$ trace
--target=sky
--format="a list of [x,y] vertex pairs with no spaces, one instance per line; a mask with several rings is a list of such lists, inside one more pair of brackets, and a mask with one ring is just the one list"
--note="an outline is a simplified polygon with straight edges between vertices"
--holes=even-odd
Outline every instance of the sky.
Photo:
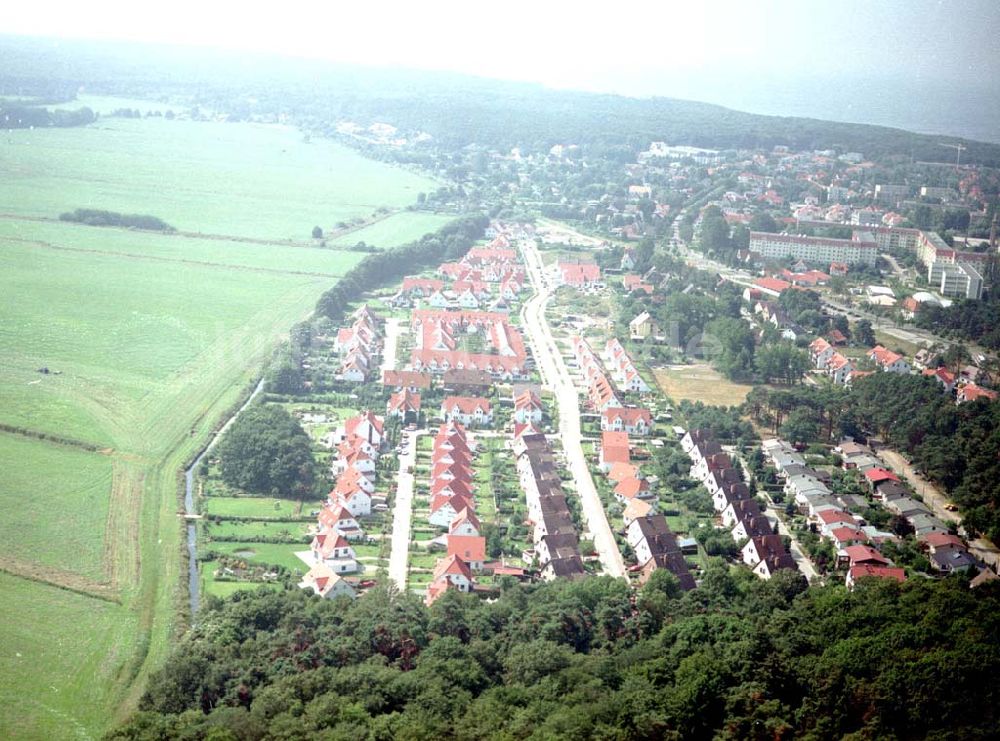
[[[489,2],[442,0],[381,0],[377,3],[300,0],[285,3],[220,0],[145,2],[117,0],[35,1],[9,4],[0,18],[0,32],[22,34],[169,43],[269,52],[363,64],[451,71],[503,79],[537,82],[548,86],[642,96],[663,95],[715,102],[758,112],[834,117],[838,106],[850,108],[852,93],[878,99],[878,86],[896,86],[908,95],[942,96],[938,107],[1000,105],[1000,0],[663,0],[620,3],[552,0]],[[866,105],[878,113],[877,100]]]

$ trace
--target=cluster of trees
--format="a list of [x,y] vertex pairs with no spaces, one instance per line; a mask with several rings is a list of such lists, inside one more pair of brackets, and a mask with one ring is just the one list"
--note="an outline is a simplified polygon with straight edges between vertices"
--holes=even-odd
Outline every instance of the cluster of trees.
[[0,127],[10,129],[54,127],[70,127],[86,125],[96,120],[96,116],[91,108],[85,107],[75,110],[50,109],[14,104],[0,103]]
[[445,261],[457,259],[464,255],[476,240],[482,238],[489,221],[486,215],[475,215],[461,218],[449,223],[434,233],[425,235],[421,239],[390,251],[370,254],[345,274],[334,287],[325,292],[317,302],[316,313],[334,320],[339,320],[351,302],[356,300],[365,292],[377,286],[397,281],[405,276]]
[[958,301],[946,308],[934,306],[924,305],[916,315],[915,321],[918,326],[940,334],[951,335],[980,344],[991,349],[1000,349],[1000,293],[982,301],[968,300]]
[[312,454],[312,442],[297,420],[282,407],[275,404],[258,404],[249,407],[240,414],[220,441],[216,451],[220,460],[221,474],[225,483],[248,492],[266,495],[289,496],[303,499],[313,495],[316,464]]
[[266,738],[429,738],[724,739],[992,737],[1000,721],[1000,686],[993,679],[1000,670],[1000,588],[991,583],[971,591],[964,580],[862,581],[852,593],[840,585],[809,588],[799,573],[785,570],[768,582],[713,561],[699,589],[681,594],[675,578],[663,569],[635,594],[624,581],[602,577],[532,586],[506,584],[493,603],[451,591],[427,609],[414,597],[375,588],[358,601],[322,601],[295,588],[238,593],[225,602],[209,598],[196,625],[149,684],[138,711],[108,739],[204,738],[247,741]]
[[92,226],[103,226],[120,227],[153,231],[172,232],[176,231],[174,227],[155,216],[139,214],[124,214],[112,211],[82,208],[60,214],[59,219],[63,221],[80,223]]
[[993,540],[1000,538],[1000,490],[995,483],[1000,480],[1000,402],[981,401],[956,405],[952,396],[944,393],[936,380],[914,375],[877,373],[872,376],[859,379],[848,389],[833,388],[783,389],[754,388],[748,396],[743,409],[753,418],[773,431],[794,442],[834,442],[846,435],[861,439],[874,434],[909,457],[915,466],[931,479],[945,488],[962,509],[964,526],[972,533],[984,533]]

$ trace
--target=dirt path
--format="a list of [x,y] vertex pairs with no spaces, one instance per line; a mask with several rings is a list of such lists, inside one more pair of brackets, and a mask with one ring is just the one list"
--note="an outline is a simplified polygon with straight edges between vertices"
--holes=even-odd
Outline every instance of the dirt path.
[[[961,525],[962,519],[958,512],[950,510],[947,506],[954,506],[942,489],[916,472],[913,466],[898,452],[887,449],[878,450],[878,455],[894,472],[903,477],[931,509],[935,516],[944,521]],[[997,570],[1000,565],[1000,549],[984,537],[969,541],[969,551]]]

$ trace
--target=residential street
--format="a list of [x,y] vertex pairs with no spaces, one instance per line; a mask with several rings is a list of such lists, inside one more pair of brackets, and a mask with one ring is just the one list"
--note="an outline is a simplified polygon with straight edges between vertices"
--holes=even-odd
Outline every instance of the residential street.
[[408,547],[409,547],[414,483],[414,475],[410,472],[415,462],[418,437],[422,434],[426,434],[426,430],[408,433],[408,440],[404,447],[403,453],[399,455],[399,468],[395,501],[393,511],[393,524],[391,538],[391,549],[388,568],[388,576],[401,592],[405,591],[407,579]]
[[403,328],[400,319],[391,317],[385,320],[385,339],[383,351],[383,362],[381,366],[381,371],[391,370],[395,369],[398,338]]
[[522,250],[536,294],[524,304],[522,320],[532,346],[536,363],[545,383],[556,394],[559,410],[559,427],[569,469],[574,478],[576,489],[581,501],[583,513],[605,573],[617,577],[625,577],[625,566],[590,473],[582,447],[579,395],[566,368],[545,316],[545,309],[551,294],[547,285],[541,260],[535,242],[522,242]]

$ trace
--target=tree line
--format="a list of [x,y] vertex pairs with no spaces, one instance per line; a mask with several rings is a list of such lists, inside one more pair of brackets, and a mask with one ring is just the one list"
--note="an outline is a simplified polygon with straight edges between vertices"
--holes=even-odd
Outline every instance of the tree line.
[[0,103],[0,128],[12,129],[58,127],[72,127],[86,125],[92,123],[96,120],[96,116],[92,109],[85,106],[75,110],[49,109],[38,107],[4,103]]
[[173,232],[177,230],[158,217],[141,214],[126,214],[104,210],[78,208],[73,211],[60,214],[59,220],[69,222],[80,223],[91,226],[102,226],[119,227],[152,231]]
[[426,609],[416,596],[376,588],[359,600],[322,601],[294,587],[237,593],[225,602],[209,597],[196,625],[151,680],[137,713],[108,735],[109,739],[203,738],[248,741],[267,738],[402,739],[456,738],[693,739],[990,738],[1000,719],[1000,591],[995,582],[971,590],[961,577],[906,582],[862,580],[852,593],[839,584],[809,588],[799,573],[785,570],[767,582],[713,559],[699,588],[683,594],[669,571],[660,570],[634,594],[625,581],[604,577],[527,586],[505,581],[495,602],[451,592]]

